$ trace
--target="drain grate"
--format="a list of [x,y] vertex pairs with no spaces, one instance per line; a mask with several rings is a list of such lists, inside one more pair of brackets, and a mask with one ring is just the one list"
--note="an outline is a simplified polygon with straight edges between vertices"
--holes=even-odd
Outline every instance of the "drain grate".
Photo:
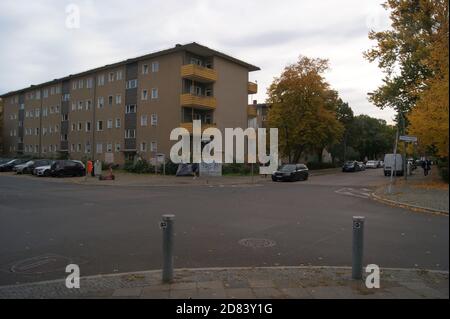
[[240,239],[238,243],[243,246],[247,247],[256,248],[267,248],[272,247],[276,245],[276,242],[272,240],[268,239],[256,238],[247,238],[245,239]]
[[63,270],[67,265],[72,263],[71,259],[63,256],[51,254],[44,255],[35,257],[22,260],[15,263],[11,266],[10,271],[15,273],[32,275],[48,273]]

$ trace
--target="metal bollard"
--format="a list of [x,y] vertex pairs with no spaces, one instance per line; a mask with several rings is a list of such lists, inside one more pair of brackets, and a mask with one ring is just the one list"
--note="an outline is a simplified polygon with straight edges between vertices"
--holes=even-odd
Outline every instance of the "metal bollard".
[[352,279],[358,280],[362,279],[363,267],[363,253],[364,231],[364,225],[365,217],[359,216],[354,216],[353,219],[353,228],[352,226],[353,231],[352,254]]
[[173,278],[173,257],[174,235],[174,223],[175,215],[168,214],[162,216],[162,220],[160,224],[160,228],[162,229],[163,233],[163,264],[162,279],[164,283],[168,283],[172,282]]

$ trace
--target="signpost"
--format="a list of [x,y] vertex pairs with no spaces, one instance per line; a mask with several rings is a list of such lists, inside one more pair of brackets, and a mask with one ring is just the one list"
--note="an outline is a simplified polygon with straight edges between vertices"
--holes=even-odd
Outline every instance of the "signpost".
[[400,135],[399,140],[402,141],[406,143],[408,142],[413,143],[417,142],[417,137],[413,136],[401,136]]

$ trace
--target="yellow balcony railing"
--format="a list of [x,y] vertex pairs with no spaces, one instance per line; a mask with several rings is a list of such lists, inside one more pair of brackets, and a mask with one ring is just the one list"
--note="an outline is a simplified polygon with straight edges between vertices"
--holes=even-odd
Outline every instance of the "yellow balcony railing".
[[182,94],[181,97],[180,101],[182,106],[194,107],[201,108],[211,109],[215,109],[217,103],[215,98],[213,97],[203,96],[199,96],[191,94]]
[[216,70],[210,68],[204,67],[194,64],[189,64],[187,65],[183,65],[181,68],[181,76],[184,78],[190,79],[194,81],[201,82],[212,82],[217,81],[217,74]]
[[248,94],[256,94],[258,91],[258,86],[257,84],[252,82],[248,82]]
[[[180,127],[187,129],[191,135],[193,132],[193,123],[191,122],[185,122],[187,123],[182,123],[181,122]],[[217,126],[214,124],[208,124],[202,123],[201,125],[201,129],[202,131],[208,128],[212,128],[211,127],[215,128]]]
[[248,117],[256,117],[257,115],[257,110],[255,106],[247,106],[247,113]]

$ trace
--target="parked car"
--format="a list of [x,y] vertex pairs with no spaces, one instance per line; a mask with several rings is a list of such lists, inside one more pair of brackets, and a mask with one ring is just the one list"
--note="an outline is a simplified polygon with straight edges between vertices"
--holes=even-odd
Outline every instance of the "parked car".
[[47,177],[51,176],[51,165],[56,161],[51,161],[49,165],[41,166],[34,168],[32,175],[33,173],[33,175],[41,177],[42,176]]
[[358,166],[360,167],[360,171],[365,171],[366,167],[364,163],[365,162],[357,162]]
[[0,165],[0,172],[8,172],[12,171],[15,166],[18,165],[22,164],[27,161],[29,160],[25,159],[13,159],[6,163]]
[[384,163],[384,175],[386,176],[390,176],[391,174],[391,169],[394,170],[395,177],[396,176],[403,176],[403,162],[402,155],[400,154],[385,154]]
[[348,161],[343,165],[342,170],[342,172],[353,172],[360,171],[361,169],[361,167],[359,166],[357,161]]
[[13,159],[7,158],[0,158],[0,165],[3,164],[4,164],[12,160]]
[[15,170],[17,174],[32,174],[34,169],[37,167],[48,165],[50,165],[52,161],[51,160],[47,160],[43,159],[45,160],[33,160],[26,162],[26,163],[15,166]]
[[379,161],[371,160],[370,160],[365,164],[366,168],[368,168],[375,169],[380,167]]
[[55,177],[74,176],[84,176],[85,174],[85,169],[83,165],[83,164],[78,161],[66,160],[58,160],[53,163],[50,168],[50,175]]
[[309,177],[309,170],[306,165],[302,164],[284,164],[279,170],[275,171],[272,175],[272,180],[275,181],[294,181],[307,180]]

